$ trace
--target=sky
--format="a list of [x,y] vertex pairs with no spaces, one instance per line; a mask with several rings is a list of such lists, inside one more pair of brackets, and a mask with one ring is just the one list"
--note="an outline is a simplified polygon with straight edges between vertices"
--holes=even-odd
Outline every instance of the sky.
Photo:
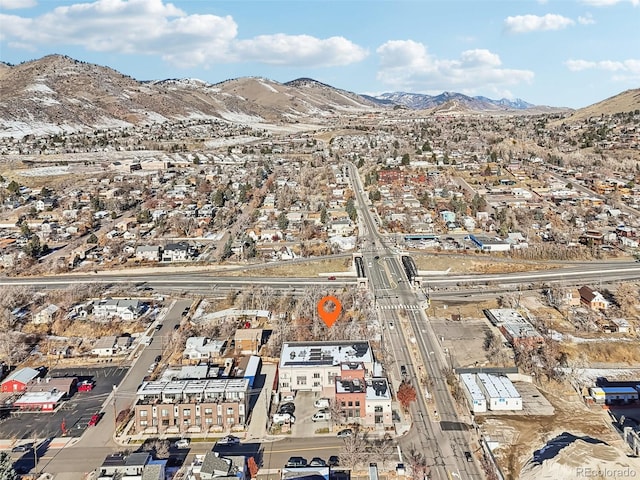
[[196,78],[212,83],[245,76],[264,77],[281,83],[305,76],[354,93],[376,95],[385,92],[406,92],[436,95],[446,91],[494,98],[522,99],[537,105],[582,108],[640,85],[640,0],[287,0],[184,0],[0,0],[0,61],[16,64],[56,53],[87,62],[108,66],[139,80],[156,80],[170,78]]

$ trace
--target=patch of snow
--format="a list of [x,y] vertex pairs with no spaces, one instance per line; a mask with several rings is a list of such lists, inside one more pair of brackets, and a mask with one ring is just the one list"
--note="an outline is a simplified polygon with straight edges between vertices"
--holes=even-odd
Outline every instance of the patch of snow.
[[251,125],[254,124],[260,124],[264,122],[264,119],[258,116],[249,115],[239,112],[222,111],[220,113],[221,117],[232,122],[237,123],[243,123]]
[[32,97],[32,100],[42,104],[45,106],[49,106],[53,105],[60,104],[60,102],[53,98],[49,97]]
[[266,88],[270,91],[274,93],[279,93],[277,89],[274,88],[274,87],[263,81],[259,81],[260,85],[264,86]]
[[126,128],[134,126],[130,123],[122,120],[108,117],[101,117],[99,121],[95,125],[96,128]]
[[65,166],[60,166],[40,167],[34,168],[27,170],[21,171],[19,174],[26,177],[39,177],[59,175],[64,175],[69,173],[69,166],[67,165]]
[[29,86],[25,88],[25,91],[31,92],[35,92],[47,94],[53,94],[56,92],[46,85],[41,83],[37,83]]
[[20,139],[27,135],[41,136],[67,132],[77,132],[84,127],[80,125],[55,125],[50,123],[33,121],[28,123],[26,122],[14,120],[4,120],[0,122],[0,138],[4,138],[11,137]]
[[137,109],[133,112],[139,113],[141,117],[155,123],[164,123],[168,121],[168,119],[162,115],[156,112],[147,110]]

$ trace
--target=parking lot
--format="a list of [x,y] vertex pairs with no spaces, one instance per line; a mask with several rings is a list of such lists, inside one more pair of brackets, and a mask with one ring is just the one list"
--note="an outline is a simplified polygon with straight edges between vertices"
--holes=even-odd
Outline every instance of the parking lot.
[[111,392],[114,385],[118,385],[126,374],[127,367],[106,367],[102,368],[89,368],[59,369],[50,371],[48,376],[54,377],[69,376],[77,376],[79,381],[93,379],[96,384],[91,392],[77,392],[69,399],[65,400],[61,406],[54,412],[15,412],[0,421],[0,438],[9,439],[20,439],[47,438],[63,436],[63,424],[66,431],[66,436],[81,436],[86,429],[91,418],[94,414],[103,410],[103,405]]

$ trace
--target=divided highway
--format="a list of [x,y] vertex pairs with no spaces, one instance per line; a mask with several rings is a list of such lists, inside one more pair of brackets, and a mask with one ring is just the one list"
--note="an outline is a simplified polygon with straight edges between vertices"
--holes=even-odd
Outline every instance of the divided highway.
[[[369,284],[380,312],[379,316],[383,326],[383,339],[391,344],[385,350],[391,352],[397,378],[404,377],[418,390],[417,400],[411,407],[410,414],[413,421],[412,430],[400,443],[405,455],[412,450],[425,454],[430,473],[430,478],[444,480],[455,478],[478,479],[484,478],[476,463],[466,461],[464,452],[470,450],[468,433],[464,424],[460,422],[454,401],[450,394],[443,373],[448,367],[445,356],[422,308],[426,299],[421,292],[416,292],[410,285],[399,253],[386,244],[384,238],[378,231],[356,168],[353,164],[349,164],[350,175],[359,207],[360,230],[363,235],[363,252]],[[431,390],[430,395],[433,402],[428,404],[419,379],[426,373],[430,380]]]

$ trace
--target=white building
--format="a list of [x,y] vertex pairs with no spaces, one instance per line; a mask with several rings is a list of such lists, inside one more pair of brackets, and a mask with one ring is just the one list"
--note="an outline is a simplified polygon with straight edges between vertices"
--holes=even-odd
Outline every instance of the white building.
[[328,395],[334,393],[335,378],[341,376],[341,365],[347,363],[357,363],[362,364],[367,377],[373,376],[374,359],[370,344],[365,341],[340,341],[338,342],[292,342],[283,344],[280,358],[278,383],[280,392],[310,391],[323,392]]
[[487,404],[489,410],[522,410],[522,398],[509,379],[503,376],[497,376],[484,373],[477,373],[477,379],[478,383],[486,398]]
[[468,373],[462,373],[460,376],[464,388],[464,392],[468,402],[470,410],[474,413],[482,413],[487,411],[487,407],[486,398],[483,392],[477,382],[474,374]]

